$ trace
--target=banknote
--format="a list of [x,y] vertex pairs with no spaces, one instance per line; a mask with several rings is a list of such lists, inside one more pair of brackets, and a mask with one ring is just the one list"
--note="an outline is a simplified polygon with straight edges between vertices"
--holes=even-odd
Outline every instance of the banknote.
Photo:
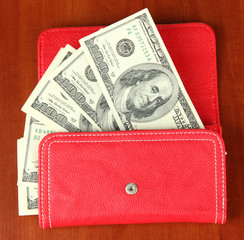
[[[55,132],[61,132],[62,128],[58,125],[53,126],[52,128],[48,127],[39,121],[27,114],[25,124],[24,136],[23,140],[24,144],[22,151],[24,162],[20,171],[18,182],[21,183],[37,182],[38,176],[38,147],[41,140],[44,136],[50,133]],[[68,57],[76,50],[67,44],[65,51],[61,48],[44,74],[43,77],[44,78],[49,74],[68,58]]]
[[[18,204],[19,214],[20,216],[29,215],[37,215],[38,213],[38,188],[37,183],[34,183],[30,185],[29,186],[21,183],[21,181],[18,181]],[[20,179],[21,168],[22,170],[24,161],[23,157],[24,157],[23,153],[23,149],[25,149],[25,143],[23,138],[17,140],[17,153],[18,173],[18,179]]]
[[[32,117],[27,114],[25,124],[24,137],[17,141],[18,182],[19,215],[29,215],[38,214],[38,208],[37,203],[38,195],[38,184],[37,186],[38,178],[38,147],[41,140],[44,136],[48,134],[56,131],[60,131],[61,127],[58,125],[51,128],[51,129]],[[71,46],[67,46],[65,51],[61,48],[48,68],[44,74],[43,77],[47,76],[50,73],[56,68],[71,55],[74,50]]]
[[[45,75],[39,82],[22,108],[24,112],[50,127],[55,127],[60,126],[62,131],[78,132],[82,131],[84,119],[84,116],[80,112],[79,108],[68,100],[64,95],[60,87],[61,92],[48,78],[49,75]],[[65,47],[63,50],[59,59],[62,62],[65,57],[72,51]],[[93,126],[92,130],[99,131],[100,129],[99,127]]]
[[121,130],[143,129],[173,129],[204,128],[202,123],[185,89],[178,73],[151,17],[147,9],[145,9],[137,13],[80,40],[81,47],[84,52],[107,102],[101,99],[101,118],[106,119],[110,117],[115,118],[118,125]]
[[38,209],[38,188],[33,186],[34,187],[27,187],[27,208],[30,210]]
[[25,150],[24,138],[19,138],[21,139],[17,139],[17,164],[18,174],[18,178],[17,185],[19,186],[21,184],[22,180],[21,181],[22,177],[22,173],[24,162],[24,148]]
[[73,102],[79,107],[82,114],[85,118],[82,125],[85,125],[87,122],[87,127],[81,130],[87,131],[91,131],[90,129],[91,127],[89,123],[100,128],[100,130],[107,131],[113,130],[115,129],[119,130],[116,121],[110,122],[109,119],[106,121],[98,117],[101,110],[100,105],[103,104],[107,105],[106,101],[102,104],[100,100],[104,98],[99,86],[90,66],[87,61],[84,53],[81,48],[73,53],[71,57],[67,60],[59,67],[52,72],[48,77],[48,78],[53,84],[57,86],[57,89],[61,88],[62,94],[71,102]]
[[22,171],[20,177],[19,182],[22,183],[38,182],[38,148],[39,144],[43,137],[47,135],[48,134],[55,132],[60,132],[62,131],[61,127],[57,126],[57,128],[51,128],[40,122],[32,117],[28,115],[26,117],[25,128],[25,132],[23,142],[24,140],[24,152],[22,153],[24,158],[24,163],[22,167]]
[[19,216],[34,215],[38,215],[38,187],[33,185],[32,186],[21,185],[19,186],[18,187],[19,208]]

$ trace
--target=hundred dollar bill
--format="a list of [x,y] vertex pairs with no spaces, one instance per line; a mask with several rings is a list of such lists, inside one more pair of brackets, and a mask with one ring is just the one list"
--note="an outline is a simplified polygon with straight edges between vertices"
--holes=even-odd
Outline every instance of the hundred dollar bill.
[[[82,131],[83,123],[84,116],[80,112],[79,108],[69,101],[64,95],[52,82],[47,79],[49,75],[45,75],[39,82],[22,108],[22,111],[34,117],[43,123],[51,127],[57,127],[58,124],[63,131],[77,132]],[[63,62],[63,58],[71,51],[65,48],[62,52],[60,58]],[[96,129],[96,126],[92,126],[95,128],[91,130],[100,130],[100,128]]]
[[25,135],[24,139],[25,151],[23,152],[24,156],[24,163],[22,167],[22,173],[20,176],[19,182],[23,183],[38,182],[38,150],[39,144],[43,137],[47,135],[48,134],[55,132],[61,132],[62,130],[60,126],[57,126],[57,128],[51,128],[45,125],[32,117],[28,115],[27,115],[26,119],[25,128]]
[[34,185],[30,186],[23,185],[19,185],[18,188],[19,207],[19,216],[34,215],[38,215],[38,189],[37,184],[35,187]]
[[107,101],[108,107],[104,103],[102,114],[108,114],[109,110],[104,109],[110,108],[121,130],[144,129],[175,129],[198,128],[204,128],[202,123],[185,89],[178,73],[151,17],[147,9],[145,9],[137,13],[80,40],[80,43],[91,66],[95,76]]
[[[102,119],[98,117],[99,110],[101,112],[100,105],[103,104],[107,104],[105,100],[95,77],[90,66],[87,61],[84,53],[81,48],[74,52],[72,56],[67,60],[59,67],[52,72],[48,77],[48,81],[50,80],[53,84],[57,86],[57,89],[61,89],[62,94],[71,102],[73,102],[80,108],[80,112],[84,115],[88,122],[83,120],[83,124],[87,123],[87,129],[83,129],[89,132],[89,123],[93,124],[91,125],[101,128],[98,130],[108,131],[116,129],[119,130],[116,122],[114,121],[110,122],[109,120],[113,118],[107,119]],[[103,103],[100,99],[104,99]]]
[[22,181],[21,179],[22,175],[23,166],[24,162],[24,157],[25,143],[24,138],[21,138],[17,140],[17,162],[18,176],[18,180],[17,185],[20,185]]
[[[29,215],[34,215],[38,214],[38,208],[37,204],[38,200],[38,188],[37,183],[32,184],[31,186],[25,185],[18,181],[18,204],[19,214],[20,216]],[[23,154],[23,149],[25,149],[25,143],[23,138],[17,140],[17,148],[18,176],[18,180],[19,178],[20,170],[23,169],[23,161],[24,163]]]
[[[35,119],[27,115],[25,125],[24,138],[18,140],[17,144],[18,162],[18,181],[19,203],[19,215],[29,215],[38,214],[38,208],[37,204],[38,200],[38,187],[37,183],[38,177],[38,147],[41,140],[44,136],[55,131],[60,131],[61,127],[57,125],[58,128],[53,127],[52,129],[48,129],[46,126]],[[68,45],[67,45],[64,52],[62,47],[42,77],[46,76],[51,72],[65,60],[70,56],[75,49]]]
[[[44,136],[50,133],[55,132],[61,132],[62,128],[58,125],[51,128],[45,125],[32,117],[28,115],[26,117],[24,135],[23,141],[25,148],[24,146],[21,153],[23,156],[24,162],[21,169],[18,180],[19,183],[23,183],[38,182],[38,147],[41,140]],[[43,78],[49,74],[55,69],[73,53],[76,50],[67,44],[65,51],[61,48],[44,74]]]
[[27,187],[27,208],[31,210],[36,209],[38,209],[38,188],[36,187]]

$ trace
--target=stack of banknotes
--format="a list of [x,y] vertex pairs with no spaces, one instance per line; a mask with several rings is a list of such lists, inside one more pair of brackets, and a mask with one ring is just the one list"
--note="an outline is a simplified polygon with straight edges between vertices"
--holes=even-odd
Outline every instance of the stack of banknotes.
[[18,153],[18,179],[19,201],[19,215],[29,215],[38,214],[38,146],[43,137],[54,132],[89,132],[146,129],[177,129],[204,128],[202,123],[186,91],[148,10],[145,9],[79,40],[81,46],[77,50],[68,45],[60,50],[22,108],[26,115],[24,135],[17,143]]

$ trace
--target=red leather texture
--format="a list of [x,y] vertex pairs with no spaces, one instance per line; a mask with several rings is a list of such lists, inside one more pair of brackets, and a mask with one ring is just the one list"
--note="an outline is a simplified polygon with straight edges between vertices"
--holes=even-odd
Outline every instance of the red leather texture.
[[[108,132],[90,133],[57,133],[46,136],[40,144],[39,153],[39,221],[41,228],[82,225],[162,222],[201,222],[224,223],[226,218],[225,150],[223,141],[217,133],[207,130],[159,130],[155,131]],[[133,196],[126,193],[125,188],[128,183],[133,183],[137,185],[138,190]]]
[[[226,222],[226,196],[225,151],[221,131],[218,103],[215,38],[213,31],[209,26],[199,23],[163,25],[157,26],[188,93],[206,129],[202,130],[172,130],[117,132],[83,133],[58,133],[46,136],[41,142],[39,150],[39,223],[42,228],[81,225],[162,222],[201,222],[222,223]],[[99,27],[70,28],[50,29],[41,34],[38,43],[38,69],[39,80],[60,48],[68,44],[79,48],[79,39],[101,28]],[[126,185],[132,182],[138,186],[138,192],[133,195],[127,194],[125,190]]]
[[[188,24],[156,25],[159,31],[186,89],[205,127],[221,133],[219,114],[217,88],[216,54],[215,37],[213,30],[208,25],[200,23],[186,23]],[[78,48],[79,44],[78,40],[83,37],[102,28],[100,27],[74,27],[70,28],[64,28],[50,29],[45,31],[40,35],[38,45],[38,66],[39,80],[60,48],[68,44],[72,45],[73,47]]]

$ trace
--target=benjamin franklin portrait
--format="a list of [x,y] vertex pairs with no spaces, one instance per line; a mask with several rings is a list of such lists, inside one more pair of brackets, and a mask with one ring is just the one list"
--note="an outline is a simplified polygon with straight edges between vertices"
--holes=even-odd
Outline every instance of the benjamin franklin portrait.
[[[172,73],[158,64],[141,64],[123,73],[114,84],[113,100],[116,110],[120,113],[121,118],[129,122],[147,122],[161,117],[169,112],[173,108],[177,101],[178,91],[178,85],[177,81]],[[118,130],[119,129],[111,111],[104,97],[102,97],[97,106],[97,112],[100,125],[107,131]]]

